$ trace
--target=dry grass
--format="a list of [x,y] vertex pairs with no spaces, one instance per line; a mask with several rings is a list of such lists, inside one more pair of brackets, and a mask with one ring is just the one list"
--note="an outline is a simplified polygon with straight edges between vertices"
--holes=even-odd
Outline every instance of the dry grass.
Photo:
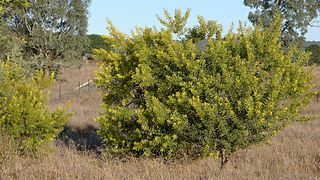
[[[315,115],[316,119],[308,122],[299,122],[292,124],[266,144],[255,145],[246,150],[239,151],[230,158],[230,160],[221,171],[219,161],[208,158],[199,160],[179,162],[168,164],[163,163],[160,159],[128,159],[124,161],[97,155],[88,151],[77,151],[77,148],[54,144],[51,145],[51,152],[39,158],[18,157],[15,153],[14,146],[8,146],[10,139],[0,136],[0,155],[5,154],[7,158],[0,165],[0,179],[320,179],[320,102],[314,101],[302,112],[309,115]],[[51,102],[52,106],[65,103],[68,98],[72,100],[70,108],[75,112],[75,116],[67,125],[73,133],[81,133],[91,125],[96,126],[93,120],[99,110],[99,105],[101,102],[101,98],[96,89],[92,89],[82,96],[75,94]],[[76,70],[68,70],[62,76],[71,78],[65,83],[72,83],[72,79],[77,79]],[[85,67],[91,70],[95,67]],[[92,77],[92,74],[85,76]],[[69,84],[70,88],[74,86]],[[319,67],[317,72],[320,72]],[[316,79],[319,80],[320,76]]]
[[[93,79],[95,75],[95,71],[98,70],[97,66],[87,64],[83,67],[81,69],[77,68],[62,69],[62,73],[58,81],[52,89],[51,94],[52,98],[50,102],[50,106],[55,107],[59,105],[62,106],[70,101],[69,110],[75,114],[68,124],[70,126],[82,128],[88,124],[96,126],[92,118],[97,116],[102,102],[102,97],[99,93],[96,87],[92,84],[79,90],[73,90],[81,84]],[[60,88],[60,93],[58,92]]]

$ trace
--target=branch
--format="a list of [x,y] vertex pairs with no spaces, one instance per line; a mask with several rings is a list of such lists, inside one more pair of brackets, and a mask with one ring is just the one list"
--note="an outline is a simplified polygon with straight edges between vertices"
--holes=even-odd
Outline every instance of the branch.
[[310,22],[309,25],[311,27],[320,27],[320,20],[314,20],[314,22]]

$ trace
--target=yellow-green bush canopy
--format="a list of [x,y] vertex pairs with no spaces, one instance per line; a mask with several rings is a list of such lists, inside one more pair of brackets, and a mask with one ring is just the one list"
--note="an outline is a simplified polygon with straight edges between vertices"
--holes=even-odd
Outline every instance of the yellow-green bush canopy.
[[[263,141],[271,137],[287,124],[297,119],[298,109],[305,104],[311,95],[311,74],[305,70],[309,55],[294,48],[285,51],[281,48],[280,35],[280,17],[267,30],[257,26],[253,29],[240,26],[237,33],[230,31],[222,38],[222,27],[214,21],[206,21],[200,16],[198,25],[188,29],[184,27],[188,12],[183,16],[180,11],[176,11],[174,18],[166,11],[164,20],[160,21],[167,27],[160,30],[153,28],[139,28],[131,36],[121,33],[109,22],[109,34],[106,38],[111,44],[112,50],[96,50],[96,55],[104,62],[96,78],[97,86],[104,92],[104,112],[97,120],[101,128],[99,134],[111,151],[115,153],[132,153],[137,155],[175,157],[180,154],[188,154],[194,156],[225,156],[241,148],[246,148],[251,144]],[[208,42],[200,49],[199,44],[203,39]]]

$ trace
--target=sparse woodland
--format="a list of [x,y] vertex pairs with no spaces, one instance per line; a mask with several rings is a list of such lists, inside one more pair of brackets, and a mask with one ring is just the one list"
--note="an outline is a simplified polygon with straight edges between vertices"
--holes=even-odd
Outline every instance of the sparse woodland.
[[[175,10],[173,15],[167,10],[157,17],[163,28],[138,28],[130,35],[121,32],[108,20],[106,35],[87,35],[89,0],[22,0],[0,0],[0,179],[316,179],[320,178],[320,111],[317,97],[320,86],[320,69],[316,66],[319,58],[319,46],[312,45],[304,49],[301,45],[309,23],[318,16],[319,3],[315,1],[291,4],[285,1],[267,2],[261,6],[258,1],[244,1],[244,5],[254,9],[249,16],[255,27],[248,27],[240,24],[238,28],[225,31],[218,22],[198,16],[198,24],[190,27],[186,26],[192,10]],[[73,94],[75,82],[80,83],[81,78],[89,81],[88,88]],[[300,8],[303,12],[296,21],[292,21],[290,12]],[[94,64],[85,64],[82,57],[89,54]],[[255,8],[271,12],[272,16],[266,16]],[[300,34],[292,31],[295,27],[304,31]],[[70,93],[61,96],[61,87]]]

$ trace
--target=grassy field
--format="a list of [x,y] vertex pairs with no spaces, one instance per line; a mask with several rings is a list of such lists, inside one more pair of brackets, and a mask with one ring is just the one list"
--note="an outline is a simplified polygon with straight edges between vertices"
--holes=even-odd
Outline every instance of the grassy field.
[[[5,179],[320,179],[320,101],[314,100],[303,110],[303,114],[314,116],[314,120],[306,122],[296,122],[289,126],[275,137],[268,143],[251,146],[249,149],[240,151],[234,154],[224,168],[220,169],[219,161],[208,158],[197,160],[191,160],[187,159],[172,163],[165,163],[159,159],[146,159],[140,158],[114,159],[102,154],[96,154],[101,144],[95,132],[98,127],[94,120],[100,110],[100,106],[102,97],[94,86],[90,86],[78,91],[73,90],[76,86],[93,78],[97,66],[87,65],[80,69],[64,69],[60,82],[55,85],[52,90],[52,97],[50,104],[51,108],[64,104],[70,100],[70,111],[74,112],[73,118],[65,125],[65,129],[59,136],[56,142],[51,144],[40,158],[19,157],[15,148],[7,137],[0,137],[0,150],[4,155],[0,159],[0,180]],[[320,88],[320,67],[315,70],[317,87]]]

